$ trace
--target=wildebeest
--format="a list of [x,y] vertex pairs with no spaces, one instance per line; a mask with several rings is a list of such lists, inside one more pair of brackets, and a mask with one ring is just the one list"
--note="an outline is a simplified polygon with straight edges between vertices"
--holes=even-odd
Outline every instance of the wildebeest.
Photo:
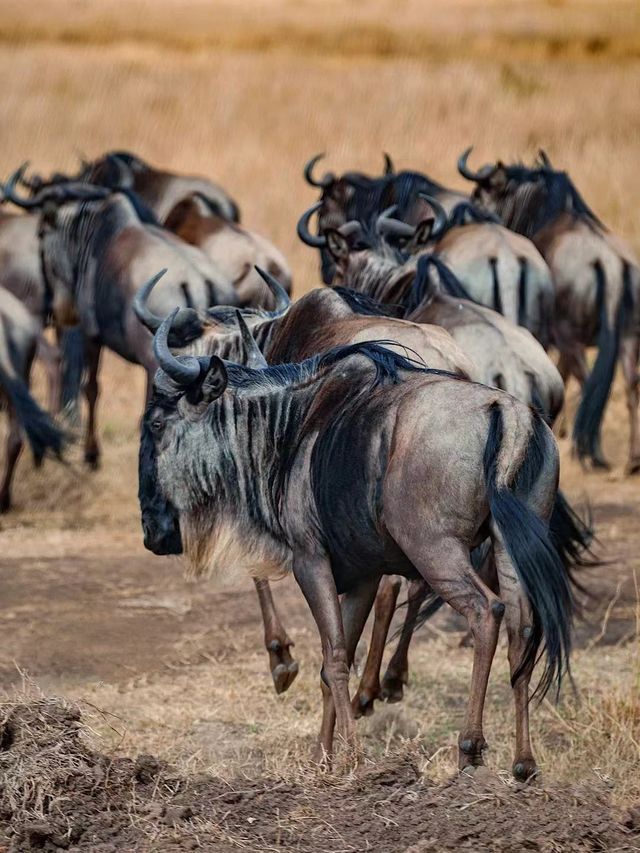
[[164,221],[164,227],[174,232],[185,241],[202,249],[235,287],[241,306],[273,308],[272,295],[256,271],[256,266],[266,270],[278,280],[287,292],[291,293],[291,273],[288,263],[280,251],[264,237],[222,216],[206,197],[197,193],[193,193],[180,201],[172,208]]
[[[595,467],[608,467],[601,448],[601,426],[618,358],[624,371],[630,426],[630,443],[627,473],[640,473],[640,434],[638,430],[638,362],[640,350],[640,270],[631,249],[604,226],[582,198],[567,173],[551,169],[548,159],[535,168],[497,163],[473,172],[467,165],[470,148],[459,158],[459,170],[464,177],[477,183],[472,197],[478,204],[499,215],[506,226],[532,239],[541,252],[552,271],[556,292],[556,320],[554,328],[554,341],[560,353],[559,368],[564,380],[573,374],[582,386],[581,399],[574,423],[573,438],[576,451],[581,459],[590,459]],[[598,355],[590,374],[585,360],[585,348],[594,344],[598,346]]]
[[[507,394],[437,371],[429,370],[372,342],[339,347],[300,363],[248,369],[213,356],[173,356],[167,342],[176,312],[172,313],[155,333],[154,346],[160,367],[143,423],[140,456],[141,509],[162,531],[171,507],[178,516],[185,552],[195,576],[212,575],[234,564],[260,578],[291,569],[317,622],[322,645],[323,718],[317,756],[331,755],[334,725],[348,746],[354,747],[355,727],[348,689],[349,667],[381,577],[390,573],[422,578],[468,620],[474,641],[474,660],[467,714],[458,740],[459,767],[481,764],[485,743],[482,726],[485,693],[502,617],[506,620],[516,719],[515,776],[528,779],[536,770],[529,737],[529,680],[543,642],[547,658],[538,691],[559,685],[568,665],[573,602],[568,569],[549,535],[547,523],[555,501],[558,477],[558,451],[551,431],[536,413]],[[481,581],[470,563],[469,551],[489,535],[500,582],[500,598]]]
[[238,222],[240,217],[237,204],[220,186],[203,177],[182,175],[153,167],[137,155],[127,151],[111,151],[93,161],[83,161],[79,172],[74,175],[57,173],[46,179],[36,175],[28,179],[22,174],[21,181],[35,193],[52,184],[74,181],[103,186],[112,190],[121,189],[133,190],[154,212],[159,221],[164,221],[170,210],[182,199],[194,193],[204,196],[219,213],[230,221]]
[[123,191],[116,192],[82,183],[58,184],[44,188],[31,199],[23,199],[15,193],[16,173],[5,186],[5,194],[12,201],[29,209],[42,209],[40,221],[40,247],[43,275],[52,297],[52,313],[59,326],[79,324],[85,340],[87,373],[85,392],[88,405],[88,415],[85,439],[85,460],[93,467],[98,466],[100,453],[96,432],[96,410],[100,353],[104,345],[128,361],[145,367],[149,381],[156,367],[149,334],[141,330],[132,309],[134,294],[152,272],[163,266],[172,270],[153,295],[153,308],[164,313],[177,305],[205,308],[213,304],[235,305],[238,301],[233,288],[203,253],[158,226],[153,214],[142,205],[134,194]]
[[0,287],[0,397],[8,409],[9,426],[6,447],[5,468],[0,486],[0,512],[5,512],[11,507],[11,487],[14,470],[23,445],[22,435],[23,430],[31,447],[36,465],[40,465],[47,450],[60,457],[65,441],[65,436],[47,413],[43,411],[31,395],[28,387],[31,367],[41,333],[40,324],[23,303],[6,290]]
[[50,306],[49,297],[41,271],[38,234],[39,226],[38,215],[8,213],[3,210],[0,214],[0,287],[7,290],[23,303],[29,312],[38,321],[41,331],[38,337],[37,355],[46,369],[49,393],[48,405],[51,411],[57,411],[60,407],[60,380],[61,358],[59,349],[41,333],[47,323]]
[[[447,334],[437,327],[414,324],[372,313],[369,307],[363,307],[330,289],[315,289],[293,304],[277,280],[264,271],[260,271],[276,305],[273,311],[243,309],[242,314],[266,359],[272,364],[300,361],[323,349],[370,340],[387,339],[401,352],[411,352],[427,364],[461,375],[469,375],[473,367]],[[192,310],[180,312],[170,331],[170,345],[181,352],[202,357],[216,355],[242,364],[247,352],[233,312],[226,308],[211,308],[203,316]],[[269,654],[272,676],[277,693],[287,690],[298,670],[290,655],[291,641],[276,610],[267,581],[256,581],[265,628],[265,645]],[[142,516],[146,542],[157,542],[161,548],[179,554],[182,548],[178,527],[168,525],[163,533],[149,529],[154,517]],[[152,313],[147,302],[157,280],[154,276],[139,292],[134,301],[134,309],[140,321],[155,334],[164,319]]]
[[[336,229],[348,222],[356,221],[366,228],[371,227],[379,215],[392,204],[397,207],[399,217],[411,224],[417,224],[431,214],[431,207],[422,199],[424,194],[437,199],[448,213],[457,203],[468,199],[462,193],[446,188],[431,178],[418,172],[407,171],[395,172],[389,158],[385,154],[385,171],[382,176],[371,177],[359,172],[347,172],[340,176],[330,172],[319,178],[314,177],[313,170],[323,155],[316,155],[305,165],[304,174],[308,184],[322,190],[318,208],[318,234],[330,228]],[[325,246],[314,243],[311,232],[307,229],[297,232],[308,244],[320,249],[322,279],[325,284],[331,284],[335,269],[332,259]]]

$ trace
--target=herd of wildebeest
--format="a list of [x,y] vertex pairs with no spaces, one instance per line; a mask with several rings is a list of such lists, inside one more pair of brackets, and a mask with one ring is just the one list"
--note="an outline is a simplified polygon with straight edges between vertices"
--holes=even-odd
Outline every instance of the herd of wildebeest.
[[[639,473],[638,390],[640,270],[630,250],[591,210],[566,172],[556,170],[543,151],[533,165],[494,163],[472,171],[467,150],[458,161],[459,172],[474,185],[469,196],[445,187],[420,172],[397,171],[387,154],[382,175],[320,173],[318,155],[306,164],[303,175],[320,197],[298,220],[298,238],[319,253],[322,286],[291,302],[291,270],[274,245],[240,224],[239,206],[222,188],[206,179],[160,171],[133,154],[117,151],[83,164],[76,175],[29,176],[23,166],[2,185],[4,208],[0,215],[0,380],[9,420],[1,509],[9,510],[12,473],[25,435],[38,465],[48,452],[60,457],[79,424],[79,396],[86,396],[85,461],[95,469],[100,459],[96,413],[100,356],[103,346],[148,372],[139,459],[139,496],[145,546],[156,554],[183,554],[194,577],[246,568],[256,583],[275,690],[288,690],[299,670],[274,602],[268,579],[291,570],[317,623],[322,645],[322,724],[315,758],[330,762],[336,725],[347,755],[355,748],[355,717],[372,713],[376,699],[400,700],[408,675],[408,650],[414,629],[446,603],[466,618],[473,647],[472,687],[458,742],[460,768],[482,764],[484,698],[502,620],[506,625],[516,724],[514,775],[523,780],[537,772],[529,737],[529,697],[558,689],[569,668],[572,622],[582,587],[578,569],[593,562],[591,529],[559,492],[559,453],[552,429],[569,431],[563,407],[565,382],[575,376],[583,389],[571,431],[574,451],[585,466],[606,467],[600,431],[618,360],[624,373],[630,428],[627,474]],[[361,683],[353,699],[347,686],[355,650],[372,607],[375,621]],[[403,585],[407,595],[402,630],[382,681],[379,672],[391,622]],[[29,391],[30,364],[37,355],[47,369],[48,412]],[[529,685],[537,663],[543,671],[534,690]],[[585,355],[588,347],[598,348],[591,371]]]

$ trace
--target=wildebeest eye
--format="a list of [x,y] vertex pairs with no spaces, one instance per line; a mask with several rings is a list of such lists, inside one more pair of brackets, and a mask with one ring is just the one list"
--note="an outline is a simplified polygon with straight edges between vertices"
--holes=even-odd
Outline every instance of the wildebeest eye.
[[150,428],[153,433],[157,435],[162,432],[164,426],[164,422],[161,418],[157,417],[152,419],[150,423]]

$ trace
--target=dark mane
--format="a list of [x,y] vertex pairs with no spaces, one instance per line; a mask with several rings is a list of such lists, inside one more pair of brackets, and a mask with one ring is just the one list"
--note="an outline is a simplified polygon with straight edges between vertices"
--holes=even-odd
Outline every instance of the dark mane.
[[313,356],[299,363],[272,365],[262,370],[255,370],[234,365],[227,365],[227,373],[230,387],[243,391],[282,387],[310,381],[321,372],[352,356],[359,355],[366,357],[375,368],[375,376],[369,388],[371,390],[387,383],[396,384],[401,381],[401,371],[429,375],[439,375],[461,378],[457,375],[439,369],[427,368],[425,364],[414,359],[402,356],[386,347],[390,345],[400,347],[396,341],[378,340],[337,346],[321,354]]
[[[472,223],[486,223],[501,224],[499,217],[491,212],[481,210],[470,202],[460,202],[455,206],[451,212],[446,226],[442,233],[443,234],[454,227],[460,227]],[[438,237],[443,236],[438,233]]]
[[384,304],[363,293],[348,288],[340,287],[333,287],[333,291],[338,294],[353,312],[360,315],[371,316],[381,316],[397,318],[402,318],[405,314],[405,310],[402,305],[390,304]]
[[393,186],[394,194],[393,201],[397,206],[396,218],[403,220],[407,216],[419,193],[438,196],[445,188],[440,184],[422,173],[410,171],[403,171],[393,177]]
[[430,277],[430,271],[432,267],[437,271],[441,288],[449,295],[455,298],[464,299],[470,302],[474,301],[462,284],[446,264],[434,255],[421,255],[418,261],[415,278],[411,289],[407,297],[406,306],[406,316],[408,316],[437,292],[438,287]]
[[546,168],[530,169],[523,165],[518,164],[506,168],[508,182],[506,195],[502,203],[501,214],[502,221],[510,228],[530,238],[564,212],[593,226],[604,228],[603,224],[586,203],[566,172],[559,172]]

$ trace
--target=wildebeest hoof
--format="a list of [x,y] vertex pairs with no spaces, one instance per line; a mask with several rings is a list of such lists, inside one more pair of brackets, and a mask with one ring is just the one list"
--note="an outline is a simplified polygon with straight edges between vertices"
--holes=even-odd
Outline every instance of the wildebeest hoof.
[[288,664],[280,663],[272,670],[272,676],[276,693],[279,695],[286,691],[291,685],[297,676],[299,669],[297,661],[292,661]]
[[535,760],[532,758],[524,758],[515,761],[512,768],[512,772],[515,779],[523,782],[537,775],[539,773]]
[[384,700],[389,703],[396,703],[402,701],[404,693],[404,686],[408,680],[406,676],[398,675],[387,671],[383,679],[381,687],[381,695]]
[[459,769],[462,771],[469,767],[475,767],[484,765],[483,756],[483,751],[487,749],[488,745],[484,737],[474,737],[472,738],[460,738],[458,743],[459,749],[458,759]]
[[376,699],[379,698],[379,691],[361,691],[359,690],[352,699],[352,706],[355,718],[367,717],[373,714],[375,709],[374,704]]

